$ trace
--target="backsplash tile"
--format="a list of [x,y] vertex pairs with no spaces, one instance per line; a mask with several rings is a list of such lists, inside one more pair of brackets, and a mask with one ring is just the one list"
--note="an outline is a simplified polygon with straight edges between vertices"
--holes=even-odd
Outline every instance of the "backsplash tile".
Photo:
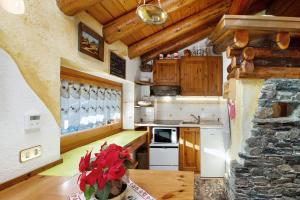
[[189,121],[193,120],[191,114],[198,116],[199,115],[202,120],[218,120],[219,118],[222,123],[227,118],[226,105],[226,101],[221,100],[213,101],[209,101],[197,100],[189,101],[183,100],[185,101],[176,100],[176,97],[173,97],[165,101],[156,100],[154,103],[154,108],[143,108],[139,109],[138,117],[136,118],[136,122],[140,122],[141,118],[145,122],[150,122],[156,120],[180,120]]
[[194,119],[190,116],[192,114],[198,116],[198,115],[202,118],[200,119],[213,120],[222,119],[223,112],[222,111],[222,107],[219,103],[213,104],[192,103],[186,102],[182,103],[181,101],[180,103],[174,102],[159,102],[155,104],[155,119],[162,120],[182,120],[189,121]]

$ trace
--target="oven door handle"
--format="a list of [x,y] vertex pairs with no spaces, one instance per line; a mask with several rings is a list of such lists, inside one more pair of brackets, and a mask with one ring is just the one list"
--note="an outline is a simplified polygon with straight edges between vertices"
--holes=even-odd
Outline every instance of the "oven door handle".
[[154,148],[167,149],[174,148],[178,148],[178,146],[150,146],[150,148]]

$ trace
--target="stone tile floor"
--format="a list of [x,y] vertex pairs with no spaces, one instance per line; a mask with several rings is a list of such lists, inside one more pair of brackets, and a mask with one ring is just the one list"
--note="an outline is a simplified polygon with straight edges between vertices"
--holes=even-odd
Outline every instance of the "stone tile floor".
[[195,200],[227,200],[226,196],[224,192],[224,183],[223,179],[200,179],[200,177],[201,176],[197,175],[195,177]]

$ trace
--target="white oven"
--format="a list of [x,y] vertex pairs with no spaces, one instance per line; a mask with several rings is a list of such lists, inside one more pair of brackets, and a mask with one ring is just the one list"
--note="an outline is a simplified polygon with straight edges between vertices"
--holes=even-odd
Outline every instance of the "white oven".
[[156,146],[161,146],[159,145],[167,146],[171,146],[178,145],[177,134],[177,128],[163,127],[154,127],[152,133],[153,133],[152,142],[151,140],[151,145]]
[[150,169],[153,170],[178,170],[179,161],[179,157],[177,133],[177,128],[158,127],[154,127],[156,128],[153,128],[153,134],[152,141],[150,145]]

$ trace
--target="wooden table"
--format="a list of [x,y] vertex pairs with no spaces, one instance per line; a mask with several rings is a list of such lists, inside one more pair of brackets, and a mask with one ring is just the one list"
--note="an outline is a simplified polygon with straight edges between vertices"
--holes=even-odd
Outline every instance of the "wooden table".
[[[171,171],[136,170],[130,170],[129,174],[131,179],[156,199],[189,200],[194,199],[194,176],[193,172]],[[7,200],[66,200],[68,195],[79,192],[79,189],[77,183],[77,175],[72,177],[40,176],[38,175],[7,189],[0,192],[0,199]]]

